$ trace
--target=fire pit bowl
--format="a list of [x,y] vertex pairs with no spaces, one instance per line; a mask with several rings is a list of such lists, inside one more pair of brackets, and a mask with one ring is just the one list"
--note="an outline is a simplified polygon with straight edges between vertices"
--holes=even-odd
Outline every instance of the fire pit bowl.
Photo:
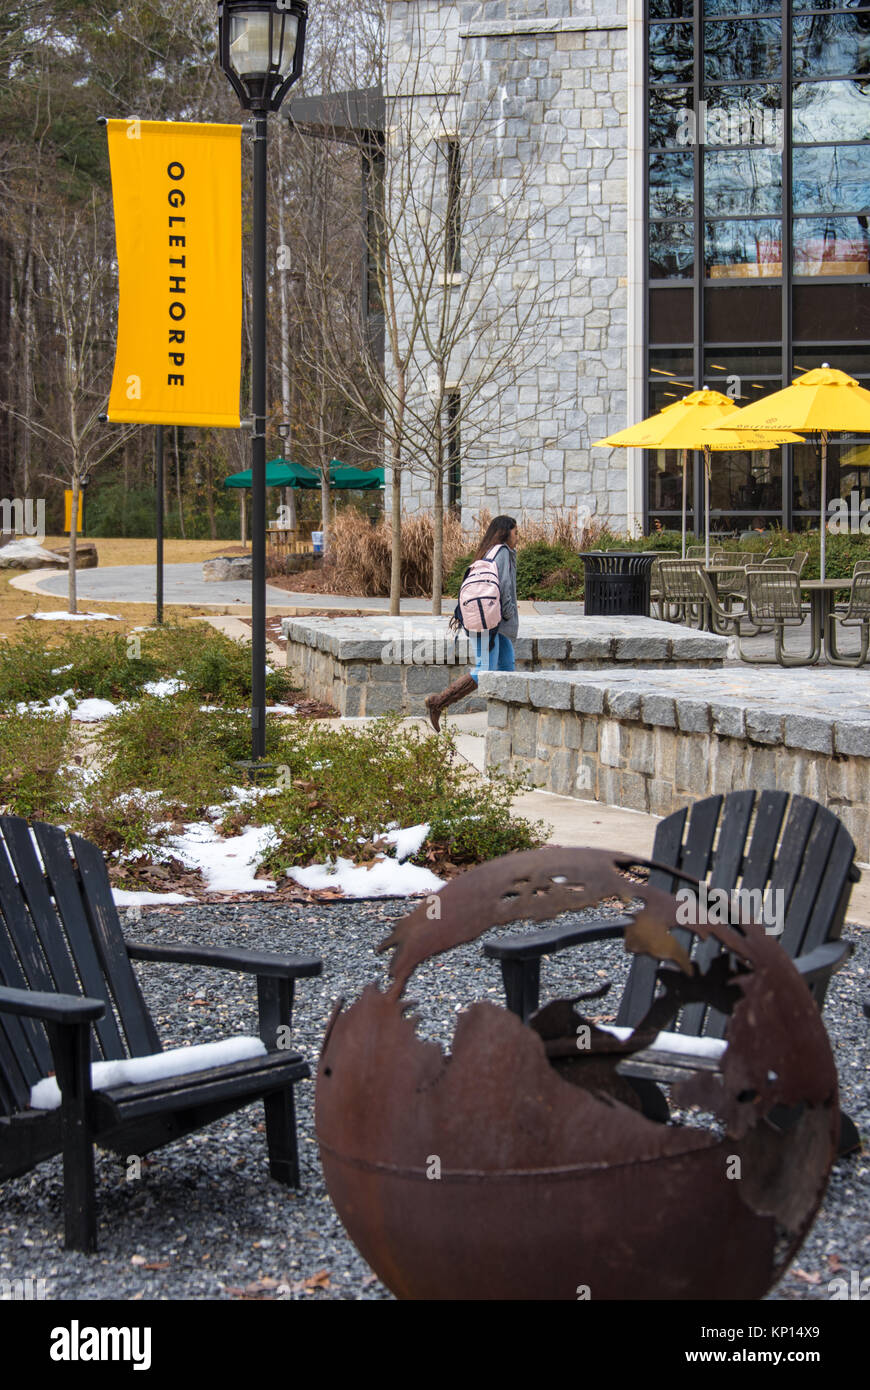
[[[463,874],[404,918],[379,949],[393,949],[389,989],[370,984],[348,1009],[339,1000],[327,1031],[317,1075],[316,1128],[328,1190],[350,1237],[380,1279],[400,1299],[758,1299],[774,1284],[803,1240],[820,1203],[834,1156],[838,1129],[837,1076],[827,1036],[810,992],[779,943],[760,927],[701,924],[674,932],[678,901],[649,882],[650,863],[607,851],[552,848],[507,856]],[[632,910],[624,948],[653,958],[663,990],[630,1038],[621,1040],[584,1019],[569,999],[549,1003],[527,1022],[494,1003],[476,1002],[458,1015],[450,1056],[418,1035],[402,994],[418,964],[510,922],[539,922],[616,898]],[[725,1051],[716,1070],[698,1068],[672,1087],[671,1099],[693,1122],[662,1124],[642,1114],[636,1092],[616,1068],[650,1044],[684,1004],[701,1000],[728,1016]],[[702,967],[691,960],[686,944],[699,947]]]

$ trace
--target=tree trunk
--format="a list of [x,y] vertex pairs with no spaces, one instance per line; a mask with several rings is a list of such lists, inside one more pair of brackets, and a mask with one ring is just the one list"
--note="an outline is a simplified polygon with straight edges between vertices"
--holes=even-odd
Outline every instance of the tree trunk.
[[243,548],[247,549],[247,529],[246,506],[246,489],[242,488],[240,491],[240,538]]
[[210,536],[212,540],[217,540],[217,527],[215,509],[213,469],[213,463],[210,442],[206,450],[205,466],[206,472],[206,505]]
[[76,569],[78,501],[80,493],[78,467],[74,466],[72,476],[71,495],[71,510],[69,544],[68,552],[69,560],[68,585],[68,610],[70,614],[77,614],[77,569]]
[[318,432],[318,451],[321,464],[321,520],[323,551],[324,555],[328,554],[329,546],[330,518],[329,509],[330,505],[329,462],[326,458],[326,422],[325,418],[326,404],[325,382],[321,379],[319,386]]
[[390,615],[400,614],[401,582],[401,528],[402,518],[401,495],[401,462],[398,456],[398,449],[394,448],[391,464],[391,567],[390,590]]
[[432,615],[441,615],[442,609],[443,574],[443,552],[444,490],[443,467],[436,470],[433,504],[433,549],[432,572]]

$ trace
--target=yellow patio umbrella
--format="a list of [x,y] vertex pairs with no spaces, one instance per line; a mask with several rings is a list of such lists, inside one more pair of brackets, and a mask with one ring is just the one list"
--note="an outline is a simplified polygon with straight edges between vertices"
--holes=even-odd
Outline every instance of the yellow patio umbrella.
[[770,438],[783,430],[819,436],[821,449],[820,570],[822,580],[826,576],[827,448],[830,434],[836,432],[870,434],[870,392],[847,374],[825,364],[796,378],[790,386],[734,412],[721,423],[715,422],[709,427],[718,435],[723,427],[733,433],[770,433]]
[[781,430],[777,432],[719,431],[716,436],[710,433],[711,428],[727,416],[734,417],[735,409],[733,400],[714,390],[702,389],[693,392],[633,426],[617,432],[595,443],[594,447],[635,447],[645,449],[676,449],[682,452],[682,556],[686,549],[686,488],[687,458],[689,450],[703,450],[705,458],[705,544],[706,564],[710,558],[710,503],[709,492],[712,452],[767,449],[789,442],[800,442],[800,436]]

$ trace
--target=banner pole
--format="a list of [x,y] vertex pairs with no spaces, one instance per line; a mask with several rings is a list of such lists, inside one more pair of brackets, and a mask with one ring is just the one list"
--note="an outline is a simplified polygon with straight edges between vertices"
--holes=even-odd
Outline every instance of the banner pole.
[[156,489],[157,496],[156,509],[156,623],[161,626],[163,619],[164,574],[163,570],[164,554],[164,476],[163,425],[156,425],[155,430]]
[[253,157],[253,284],[252,383],[253,428],[252,433],[252,486],[251,509],[252,535],[252,664],[251,719],[252,761],[264,758],[266,749],[265,710],[266,608],[265,542],[266,534],[266,237],[267,114],[257,111],[254,116]]

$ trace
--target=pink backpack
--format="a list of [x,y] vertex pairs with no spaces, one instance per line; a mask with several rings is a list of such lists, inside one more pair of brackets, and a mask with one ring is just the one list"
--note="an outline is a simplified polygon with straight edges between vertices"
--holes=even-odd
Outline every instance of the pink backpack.
[[499,574],[495,558],[502,546],[496,544],[483,559],[475,560],[469,567],[460,587],[457,616],[463,628],[469,632],[489,631],[498,627],[502,618]]

